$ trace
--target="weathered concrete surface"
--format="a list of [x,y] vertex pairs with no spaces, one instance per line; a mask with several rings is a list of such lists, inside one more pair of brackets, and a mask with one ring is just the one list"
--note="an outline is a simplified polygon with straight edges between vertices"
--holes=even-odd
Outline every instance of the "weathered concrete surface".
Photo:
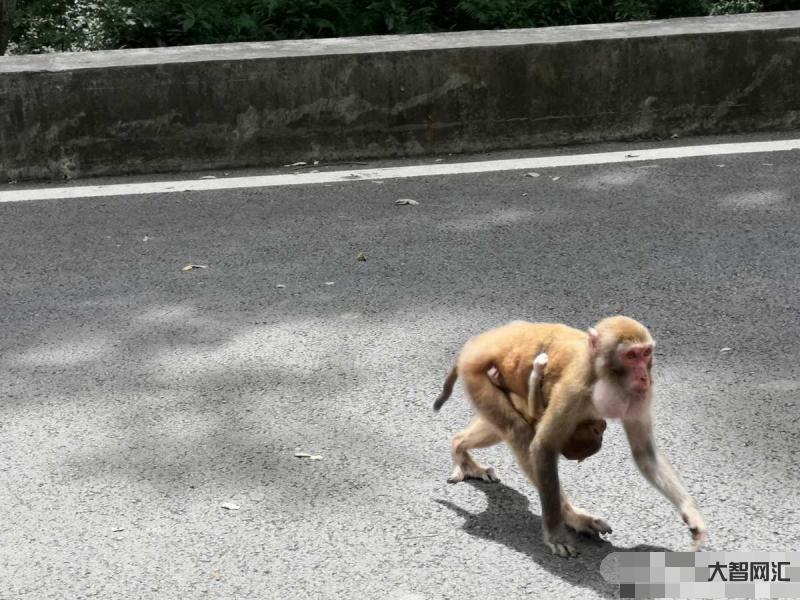
[[542,29],[210,46],[0,58],[0,179],[44,178],[268,165],[294,160],[386,157],[690,134],[796,128],[800,123],[800,12]]

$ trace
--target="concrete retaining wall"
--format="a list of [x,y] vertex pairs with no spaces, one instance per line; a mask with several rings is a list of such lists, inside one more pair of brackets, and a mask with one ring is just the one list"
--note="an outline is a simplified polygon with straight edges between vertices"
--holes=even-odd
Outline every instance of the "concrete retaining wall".
[[800,124],[800,11],[754,15],[539,29],[224,45],[0,58],[0,180],[84,176],[271,165],[300,160],[330,161],[370,157],[387,157],[691,134],[797,128]]

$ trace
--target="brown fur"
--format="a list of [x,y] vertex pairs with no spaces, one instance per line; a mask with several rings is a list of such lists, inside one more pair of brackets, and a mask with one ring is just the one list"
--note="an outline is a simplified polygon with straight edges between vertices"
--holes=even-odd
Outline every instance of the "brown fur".
[[[602,419],[587,419],[577,424],[575,430],[561,451],[562,456],[570,460],[582,461],[598,452],[602,446],[603,434],[607,427],[606,421]],[[489,371],[488,375],[493,384],[508,394],[509,400],[517,411],[529,422],[534,429],[541,415],[531,415],[527,402],[522,398],[508,389],[500,371],[493,367]],[[528,395],[533,394],[534,390],[529,390]],[[538,395],[543,396],[540,390]]]
[[[497,481],[495,470],[475,463],[468,450],[506,441],[529,480],[538,488],[542,504],[544,541],[555,554],[572,556],[576,550],[564,527],[595,535],[612,532],[607,522],[573,506],[560,487],[558,475],[558,454],[570,458],[598,451],[607,416],[621,417],[637,464],[645,477],[679,508],[692,533],[696,550],[706,536],[703,519],[668,461],[656,451],[652,438],[650,372],[653,341],[646,328],[630,318],[617,316],[600,321],[595,328],[585,332],[562,324],[514,322],[476,336],[465,344],[433,408],[438,410],[449,396],[456,378],[460,376],[478,414],[469,427],[454,436],[452,444],[454,471],[448,481],[456,482],[470,476]],[[548,362],[541,386],[542,399],[547,407],[539,420],[528,414],[527,402],[533,360],[541,351],[547,354]],[[627,366],[619,353],[641,352],[641,358]],[[498,388],[493,379],[502,383]]]

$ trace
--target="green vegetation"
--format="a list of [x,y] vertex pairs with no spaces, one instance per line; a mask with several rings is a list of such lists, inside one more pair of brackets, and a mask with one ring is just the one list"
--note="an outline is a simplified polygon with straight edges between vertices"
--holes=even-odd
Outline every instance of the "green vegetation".
[[547,26],[775,10],[800,9],[800,0],[226,0],[18,0],[10,52],[21,53],[118,48],[360,35]]

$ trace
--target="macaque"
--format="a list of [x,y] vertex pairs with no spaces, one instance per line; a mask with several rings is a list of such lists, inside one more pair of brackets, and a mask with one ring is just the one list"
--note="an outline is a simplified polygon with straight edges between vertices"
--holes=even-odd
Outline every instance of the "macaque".
[[[644,477],[678,509],[692,536],[691,550],[699,551],[707,535],[702,515],[669,462],[655,447],[651,412],[653,339],[645,327],[633,319],[617,316],[604,319],[586,332],[560,324],[514,322],[476,336],[465,344],[434,405],[438,411],[450,395],[456,379],[460,376],[477,415],[467,429],[456,434],[452,439],[453,474],[448,481],[461,481],[465,476],[498,481],[494,468],[479,465],[469,454],[469,449],[487,447],[505,440],[528,478],[539,491],[542,509],[544,543],[555,554],[568,557],[576,554],[574,541],[567,528],[595,536],[612,532],[607,522],[574,506],[561,488],[558,473],[558,457],[568,446],[579,425],[588,420],[621,419],[635,462]],[[533,428],[517,405],[547,406]],[[532,374],[534,357],[546,352],[547,364],[541,380]],[[541,392],[530,389],[532,382],[541,386]]]

